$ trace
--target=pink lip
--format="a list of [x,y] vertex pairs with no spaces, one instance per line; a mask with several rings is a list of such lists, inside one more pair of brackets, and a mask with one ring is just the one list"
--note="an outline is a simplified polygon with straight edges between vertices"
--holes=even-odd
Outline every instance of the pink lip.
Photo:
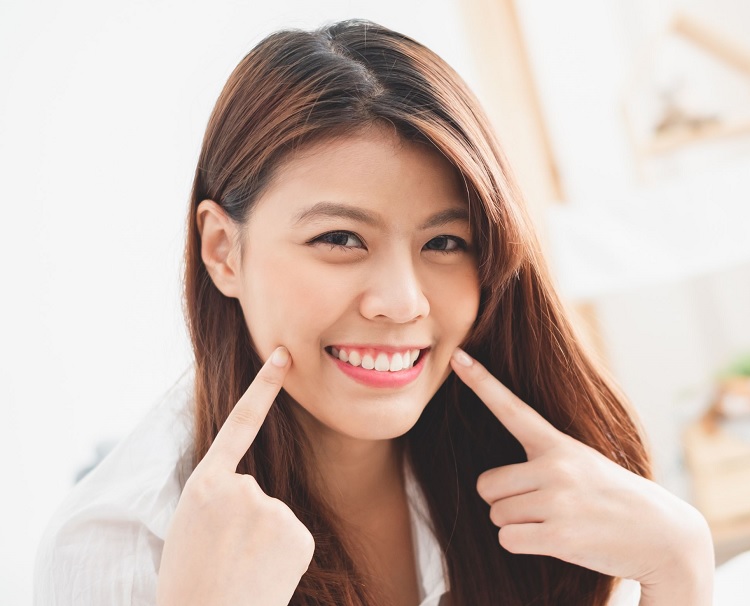
[[327,357],[338,366],[340,370],[359,383],[372,387],[387,388],[396,388],[404,386],[414,381],[420,374],[424,365],[424,361],[430,353],[429,349],[422,351],[419,358],[414,366],[408,369],[393,372],[389,371],[383,371],[369,370],[346,363],[327,353]]
[[331,346],[339,350],[344,349],[348,351],[353,350],[364,351],[369,350],[373,350],[377,352],[394,353],[417,349],[422,350],[428,348],[430,345],[407,345],[393,346],[374,344],[332,344]]

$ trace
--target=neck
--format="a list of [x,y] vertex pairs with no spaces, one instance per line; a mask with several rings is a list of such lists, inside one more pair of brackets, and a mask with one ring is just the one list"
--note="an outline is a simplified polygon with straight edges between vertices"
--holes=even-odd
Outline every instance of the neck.
[[350,553],[356,557],[358,569],[369,579],[380,585],[384,596],[390,597],[393,604],[414,603],[419,602],[419,593],[409,510],[403,475],[403,440],[398,438],[378,440],[358,439],[341,434],[322,424],[308,414],[302,414],[300,419],[313,450],[314,462],[309,468],[314,470],[319,490],[336,514],[342,533],[341,537]]
[[404,484],[402,464],[402,445],[398,439],[368,440],[344,436],[323,425],[308,415],[304,415],[303,425],[313,447],[318,482],[332,507],[344,520],[356,524],[377,514],[386,503],[392,503],[394,498],[404,497]]

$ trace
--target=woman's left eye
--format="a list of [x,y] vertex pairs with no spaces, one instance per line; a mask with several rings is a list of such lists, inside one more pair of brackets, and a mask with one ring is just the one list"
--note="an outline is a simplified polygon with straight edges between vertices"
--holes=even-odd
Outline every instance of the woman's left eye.
[[318,242],[330,245],[332,251],[334,248],[349,249],[359,247],[363,247],[363,244],[359,237],[350,232],[342,231],[335,232],[330,232],[317,237],[313,240],[313,244]]
[[455,236],[441,235],[430,240],[425,246],[427,249],[444,253],[454,253],[468,250],[467,242],[462,238]]

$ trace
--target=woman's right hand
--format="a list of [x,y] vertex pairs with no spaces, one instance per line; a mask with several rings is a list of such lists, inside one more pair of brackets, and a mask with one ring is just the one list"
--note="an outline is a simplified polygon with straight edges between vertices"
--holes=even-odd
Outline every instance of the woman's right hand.
[[287,605],[312,558],[315,546],[313,536],[286,504],[265,494],[251,475],[237,473],[236,468],[255,438],[282,385],[290,364],[288,351],[281,346],[272,355],[235,406],[204,457],[187,480],[166,536],[158,578],[157,605],[164,606],[261,604],[265,606]]

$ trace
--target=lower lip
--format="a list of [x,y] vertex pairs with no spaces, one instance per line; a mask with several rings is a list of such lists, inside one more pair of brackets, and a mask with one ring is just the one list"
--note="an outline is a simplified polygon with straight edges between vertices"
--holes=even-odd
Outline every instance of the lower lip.
[[357,382],[371,387],[386,388],[396,388],[404,386],[412,382],[418,377],[422,370],[426,358],[429,354],[429,349],[421,352],[420,356],[415,365],[411,368],[393,372],[389,371],[380,371],[364,369],[361,366],[357,367],[336,358],[326,352],[326,354],[338,367],[343,372]]

